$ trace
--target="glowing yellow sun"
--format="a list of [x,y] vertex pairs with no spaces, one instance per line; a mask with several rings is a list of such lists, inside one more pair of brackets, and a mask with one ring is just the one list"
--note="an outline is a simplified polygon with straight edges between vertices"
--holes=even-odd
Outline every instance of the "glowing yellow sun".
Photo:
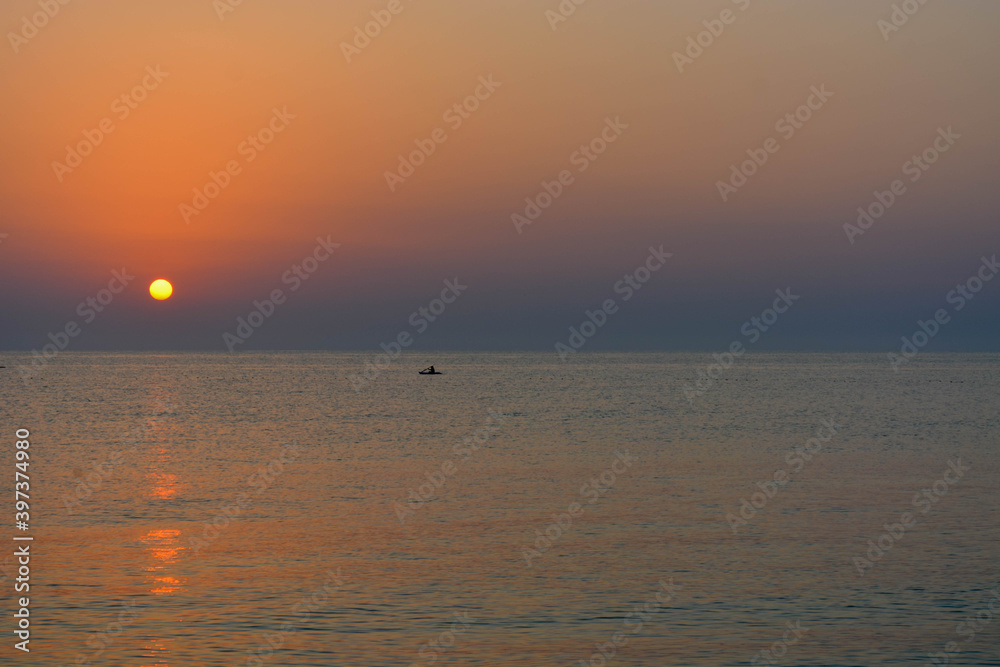
[[157,300],[165,300],[171,297],[173,290],[171,283],[163,279],[158,279],[151,283],[149,289],[150,295]]

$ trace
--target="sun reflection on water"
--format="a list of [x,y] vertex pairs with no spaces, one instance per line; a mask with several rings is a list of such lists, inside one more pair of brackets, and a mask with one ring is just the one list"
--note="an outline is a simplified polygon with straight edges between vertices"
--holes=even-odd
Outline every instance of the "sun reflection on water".
[[176,562],[180,553],[184,549],[180,540],[181,531],[173,529],[155,529],[150,531],[140,540],[152,557],[152,562],[142,569],[150,574],[146,581],[153,587],[149,591],[156,595],[165,595],[174,593],[183,586],[183,582],[177,578],[167,574],[168,567]]

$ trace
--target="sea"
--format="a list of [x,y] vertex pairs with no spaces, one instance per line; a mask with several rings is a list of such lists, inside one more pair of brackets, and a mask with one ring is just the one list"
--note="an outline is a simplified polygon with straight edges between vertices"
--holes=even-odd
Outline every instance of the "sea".
[[[0,399],[7,524],[0,579],[4,602],[2,665],[223,666],[739,666],[1000,665],[1000,354],[920,354],[893,371],[884,354],[754,353],[724,364],[702,353],[575,354],[564,362],[554,353],[405,353],[374,365],[371,353],[63,353],[27,379],[17,370],[32,361],[27,354],[5,354]],[[27,529],[16,526],[14,484],[27,476]],[[20,568],[15,551],[30,551],[26,591],[15,592]],[[27,599],[30,653],[15,649]],[[432,363],[442,375],[417,374]]]

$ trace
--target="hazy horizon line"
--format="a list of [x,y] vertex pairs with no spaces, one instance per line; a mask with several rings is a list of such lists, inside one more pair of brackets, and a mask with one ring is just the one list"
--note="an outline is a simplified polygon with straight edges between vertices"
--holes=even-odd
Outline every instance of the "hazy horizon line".
[[[101,349],[63,351],[57,356],[80,354],[130,353],[143,354],[175,354],[194,353],[205,354],[214,353],[230,356],[276,353],[331,353],[380,355],[385,353],[377,349],[322,348],[276,349],[241,350],[234,352],[216,349],[190,348],[186,349]],[[415,356],[421,354],[473,354],[492,353],[515,354],[550,354],[559,356],[555,350],[527,349],[468,348],[431,349],[421,352],[407,350],[404,356]],[[693,349],[667,348],[645,348],[626,350],[581,350],[576,353],[582,355],[638,354],[705,354],[722,353],[716,348]],[[861,354],[884,355],[893,350],[853,349],[779,349],[755,350],[753,356],[773,354]],[[982,354],[1000,354],[1000,350],[969,349],[931,351],[921,350],[920,356],[937,355]],[[0,350],[0,354],[16,355],[31,355],[34,350],[18,349]]]

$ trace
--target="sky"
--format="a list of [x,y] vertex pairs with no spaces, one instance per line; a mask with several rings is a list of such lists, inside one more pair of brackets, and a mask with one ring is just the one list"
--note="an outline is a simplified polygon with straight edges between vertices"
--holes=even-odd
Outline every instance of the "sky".
[[[882,0],[587,0],[580,5],[554,0],[242,0],[100,1],[6,0],[0,5],[0,90],[0,350],[39,350],[73,323],[72,350],[194,350],[331,349],[374,350],[406,333],[423,349],[550,350],[588,319],[602,321],[585,350],[722,350],[749,337],[741,329],[772,306],[780,289],[799,297],[753,344],[761,350],[890,351],[943,308],[949,315],[928,350],[996,351],[1000,281],[988,282],[959,308],[953,292],[1000,250],[998,93],[1000,5],[982,0],[917,3]],[[158,277],[171,281],[175,294],[163,302],[152,300],[147,286]],[[858,227],[859,207],[884,214]],[[260,308],[259,327],[238,324]]]

